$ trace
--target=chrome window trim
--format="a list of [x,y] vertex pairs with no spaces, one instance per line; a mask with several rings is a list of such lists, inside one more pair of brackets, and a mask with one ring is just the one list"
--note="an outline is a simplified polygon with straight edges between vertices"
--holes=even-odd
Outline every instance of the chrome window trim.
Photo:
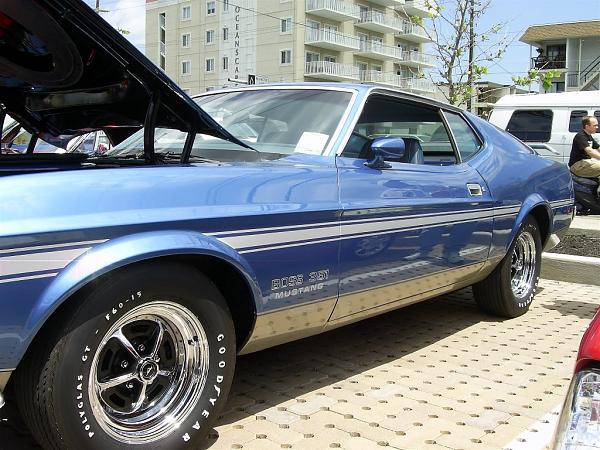
[[455,165],[459,165],[463,163],[462,157],[459,150],[455,135],[448,121],[444,110],[440,108],[439,113],[441,117],[443,125],[445,126],[449,136],[451,145],[453,148],[456,160]]
[[375,88],[369,88],[363,95],[363,97],[360,102],[357,106],[357,111],[353,119],[347,125],[347,129],[345,135],[341,138],[340,143],[335,155],[336,157],[341,156],[342,151],[344,150],[359,119],[364,109],[366,102],[369,97],[375,90]]
[[[487,143],[481,134],[462,112],[458,112],[442,110],[443,113],[450,112],[457,114],[461,118],[462,118],[467,125],[471,130],[479,142],[479,146],[477,151],[472,153],[470,157],[464,160],[462,159],[462,155],[460,154],[460,150],[456,144],[456,149],[460,158],[461,164],[469,160],[470,160],[481,152],[485,148]],[[452,130],[452,129],[448,123],[448,127]]]

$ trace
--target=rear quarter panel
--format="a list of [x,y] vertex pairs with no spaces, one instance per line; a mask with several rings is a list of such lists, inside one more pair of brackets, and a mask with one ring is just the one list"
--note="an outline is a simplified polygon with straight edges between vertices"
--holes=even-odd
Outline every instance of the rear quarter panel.
[[468,119],[477,127],[486,142],[486,147],[469,162],[484,178],[494,200],[494,206],[498,209],[494,222],[494,235],[490,252],[490,258],[503,256],[523,220],[534,207],[542,206],[547,211],[550,225],[548,235],[567,229],[571,223],[573,210],[573,189],[570,174],[566,166],[538,156],[528,147],[511,135],[472,115],[468,115]]

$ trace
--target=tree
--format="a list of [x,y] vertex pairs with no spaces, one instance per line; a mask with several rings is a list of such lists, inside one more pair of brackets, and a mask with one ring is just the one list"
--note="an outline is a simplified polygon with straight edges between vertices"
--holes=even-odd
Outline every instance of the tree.
[[509,43],[508,37],[500,35],[505,23],[498,22],[481,30],[480,26],[481,18],[490,6],[492,0],[447,0],[444,7],[433,0],[425,0],[426,5],[430,12],[432,25],[430,30],[425,29],[432,41],[433,50],[440,64],[436,74],[448,87],[448,93],[443,92],[448,102],[455,105],[468,103],[474,94],[474,83],[487,73],[487,64],[500,59],[504,53]]
[[561,72],[558,70],[550,70],[542,72],[536,69],[530,69],[526,76],[513,76],[512,80],[515,85],[525,86],[529,86],[529,90],[531,90],[531,84],[535,82],[539,83],[544,89],[546,91],[550,90],[552,86],[552,79],[561,77]]

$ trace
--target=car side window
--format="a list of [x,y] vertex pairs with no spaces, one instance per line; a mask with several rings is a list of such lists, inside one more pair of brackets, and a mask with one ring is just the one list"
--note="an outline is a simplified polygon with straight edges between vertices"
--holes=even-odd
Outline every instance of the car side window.
[[553,114],[552,110],[518,110],[513,112],[506,129],[511,134],[525,142],[548,142],[550,138],[552,130],[552,126]]
[[482,144],[477,136],[464,119],[458,114],[450,112],[444,112],[453,135],[462,161],[467,160],[480,150]]
[[588,112],[585,110],[574,110],[570,112],[569,128],[569,132],[577,132],[581,131],[582,127],[582,122],[581,122],[583,117],[588,115]]
[[371,158],[371,145],[374,140],[380,137],[394,137],[404,139],[406,152],[399,162],[415,164],[428,164],[443,165],[456,164],[457,158],[439,109],[433,106],[417,103],[380,94],[373,94],[367,101],[341,156],[367,159]]

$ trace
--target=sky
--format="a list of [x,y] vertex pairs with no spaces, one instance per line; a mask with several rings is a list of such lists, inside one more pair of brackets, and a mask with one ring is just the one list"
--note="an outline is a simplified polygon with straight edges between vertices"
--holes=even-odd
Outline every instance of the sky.
[[[484,76],[484,80],[507,84],[512,84],[511,75],[525,75],[529,68],[530,46],[518,41],[528,27],[533,25],[575,21],[600,19],[600,0],[492,0],[491,6],[478,26],[485,28],[494,23],[501,22],[506,24],[501,33],[507,36],[510,42],[506,52],[502,58],[494,63],[488,64],[488,74]],[[117,28],[124,28],[131,31],[127,38],[143,52],[144,48],[145,8],[145,0],[100,0],[101,9],[110,10],[102,15],[107,21]],[[85,0],[88,4],[95,5],[95,0]],[[443,4],[451,0],[437,0]],[[231,0],[230,4],[235,4],[235,0]]]

